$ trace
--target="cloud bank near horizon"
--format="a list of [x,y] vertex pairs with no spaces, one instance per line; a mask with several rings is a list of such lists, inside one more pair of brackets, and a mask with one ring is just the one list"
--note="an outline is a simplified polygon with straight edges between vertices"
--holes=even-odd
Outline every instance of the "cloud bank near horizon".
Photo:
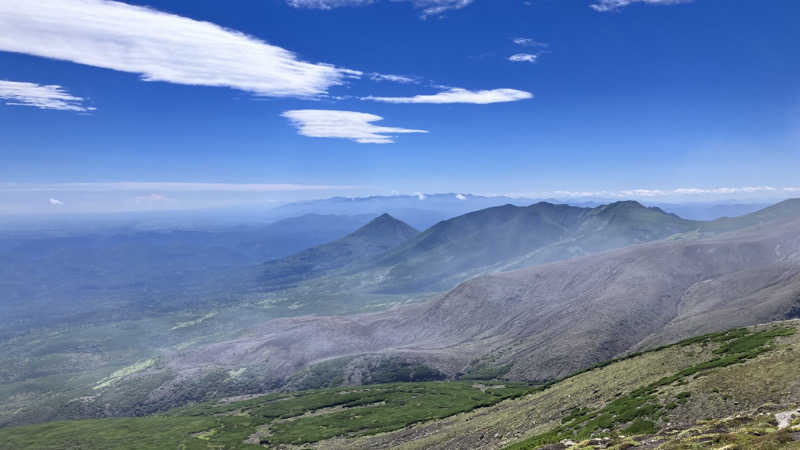
[[358,186],[346,185],[281,184],[216,183],[198,182],[156,182],[120,181],[118,182],[77,182],[55,183],[0,183],[0,193],[15,192],[109,192],[120,191],[135,192],[154,191],[177,192],[287,192],[310,191],[347,190],[362,189]]

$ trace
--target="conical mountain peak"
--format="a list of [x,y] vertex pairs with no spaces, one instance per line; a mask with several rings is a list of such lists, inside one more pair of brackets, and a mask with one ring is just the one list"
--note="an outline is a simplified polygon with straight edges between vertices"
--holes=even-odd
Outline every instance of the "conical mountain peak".
[[395,218],[388,213],[384,213],[354,232],[346,238],[356,238],[380,241],[384,241],[388,240],[399,243],[411,238],[420,232],[404,222]]

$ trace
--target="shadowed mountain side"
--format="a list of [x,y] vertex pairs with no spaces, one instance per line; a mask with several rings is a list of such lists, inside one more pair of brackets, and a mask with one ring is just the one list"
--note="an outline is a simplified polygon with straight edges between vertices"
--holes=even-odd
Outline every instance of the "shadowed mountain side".
[[272,288],[290,285],[349,265],[363,263],[405,242],[419,234],[417,230],[387,214],[383,214],[352,233],[336,241],[308,249],[294,255],[275,261],[268,262],[263,265],[262,281]]
[[775,222],[784,222],[796,219],[800,216],[800,198],[786,200],[752,213],[736,217],[724,217],[713,221],[707,222],[701,227],[701,231],[715,233],[739,230],[743,228]]
[[541,202],[528,207],[517,207],[510,205],[478,211],[438,224],[411,241],[381,258],[376,265],[390,268],[380,286],[381,291],[396,292],[426,290],[445,290],[472,276],[492,270],[502,270],[510,265],[522,267],[569,258],[662,238],[696,229],[699,224],[664,212],[657,208],[647,208],[636,202],[619,202],[595,208],[584,208]]
[[338,293],[351,298],[355,288],[361,293],[384,294],[412,294],[447,291],[466,279],[488,272],[525,267],[665,238],[677,234],[697,231],[703,223],[683,219],[656,208],[647,208],[636,202],[628,201],[592,208],[586,208],[542,202],[526,207],[508,205],[481,210],[441,222],[415,237],[408,231],[399,234],[407,239],[386,240],[387,248],[382,252],[374,245],[364,252],[362,241],[371,242],[379,233],[371,233],[367,239],[357,238],[353,244],[351,237],[266,264],[263,279],[266,289],[291,287],[298,282],[307,281],[301,288],[301,296],[313,291],[319,297]]
[[592,254],[637,244],[665,239],[680,239],[693,240],[769,222],[780,222],[800,218],[800,200],[789,200],[751,214],[708,222],[686,220],[655,207],[647,208],[634,201],[624,201],[588,208],[542,202],[526,207],[508,205],[480,210],[442,222],[384,252],[350,252],[340,250],[352,247],[351,243],[341,242],[316,248],[268,265],[264,278],[268,289],[291,287],[298,282],[305,281],[297,292],[288,292],[285,296],[303,299],[329,297],[353,298],[357,295],[404,295],[447,291],[469,278],[487,273],[513,270]]
[[509,205],[476,212],[438,224],[398,249],[394,250],[378,261],[377,265],[388,267],[388,273],[381,280],[380,289],[384,291],[430,290],[447,289],[462,281],[480,273],[518,269],[672,237],[676,239],[694,239],[772,222],[783,222],[800,218],[800,200],[785,201],[754,213],[735,218],[726,218],[708,222],[686,220],[656,208],[647,208],[634,201],[618,202],[593,208],[586,208],[539,203],[523,209]]
[[397,356],[425,363],[454,377],[459,372],[469,374],[483,368],[503,369],[500,374],[512,379],[543,380],[557,378],[634,350],[666,344],[676,339],[737,326],[796,317],[800,308],[800,220],[786,224],[763,226],[709,240],[658,242],[522,270],[479,277],[464,283],[436,301],[373,314],[344,317],[291,318],[268,322],[245,338],[171,355],[167,366],[181,373],[192,373],[195,369],[257,367],[258,372],[278,381],[313,363],[332,358],[362,355],[372,357]]

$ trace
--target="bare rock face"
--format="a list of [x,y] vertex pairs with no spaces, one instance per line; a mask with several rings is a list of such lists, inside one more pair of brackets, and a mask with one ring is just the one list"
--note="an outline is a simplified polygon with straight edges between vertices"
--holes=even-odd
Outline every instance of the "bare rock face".
[[364,355],[397,357],[422,362],[451,376],[478,368],[503,368],[503,374],[511,379],[546,380],[556,378],[627,353],[666,344],[689,336],[735,327],[800,316],[800,220],[777,225],[765,225],[712,239],[663,241],[517,271],[480,276],[462,284],[438,300],[379,313],[342,317],[312,317],[281,319],[265,323],[245,338],[168,356],[168,367],[181,372],[220,368],[257,367],[258,371],[280,380],[323,360]]

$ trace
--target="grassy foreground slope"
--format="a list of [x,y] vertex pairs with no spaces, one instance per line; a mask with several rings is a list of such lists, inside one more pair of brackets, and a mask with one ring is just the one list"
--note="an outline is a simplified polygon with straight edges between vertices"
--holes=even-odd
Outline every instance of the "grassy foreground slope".
[[544,387],[504,383],[442,382],[408,383],[316,390],[290,394],[275,394],[236,401],[200,404],[171,411],[168,415],[135,418],[85,420],[0,429],[0,449],[134,448],[138,449],[277,448],[507,448],[515,450],[539,448],[720,448],[799,448],[798,421],[790,416],[782,431],[774,414],[800,407],[800,319],[705,335],[650,352],[607,363]]
[[796,434],[800,429],[777,431],[774,414],[798,409],[800,402],[800,321],[794,320],[711,334],[600,366],[574,375],[529,395],[468,413],[409,427],[399,431],[370,437],[333,439],[319,443],[316,448],[335,449],[365,449],[388,448],[415,449],[499,449],[568,448],[560,443],[575,443],[575,448],[720,448],[731,443],[729,449],[774,448],[799,448]]
[[532,392],[537,388],[524,384],[476,384],[468,382],[424,382],[387,384],[353,388],[328,389],[262,396],[246,400],[204,404],[178,409],[162,416],[54,422],[46,424],[0,429],[0,449],[176,449],[237,448],[281,447],[318,442],[338,436],[358,436],[398,430],[415,423],[439,419],[487,406]]

